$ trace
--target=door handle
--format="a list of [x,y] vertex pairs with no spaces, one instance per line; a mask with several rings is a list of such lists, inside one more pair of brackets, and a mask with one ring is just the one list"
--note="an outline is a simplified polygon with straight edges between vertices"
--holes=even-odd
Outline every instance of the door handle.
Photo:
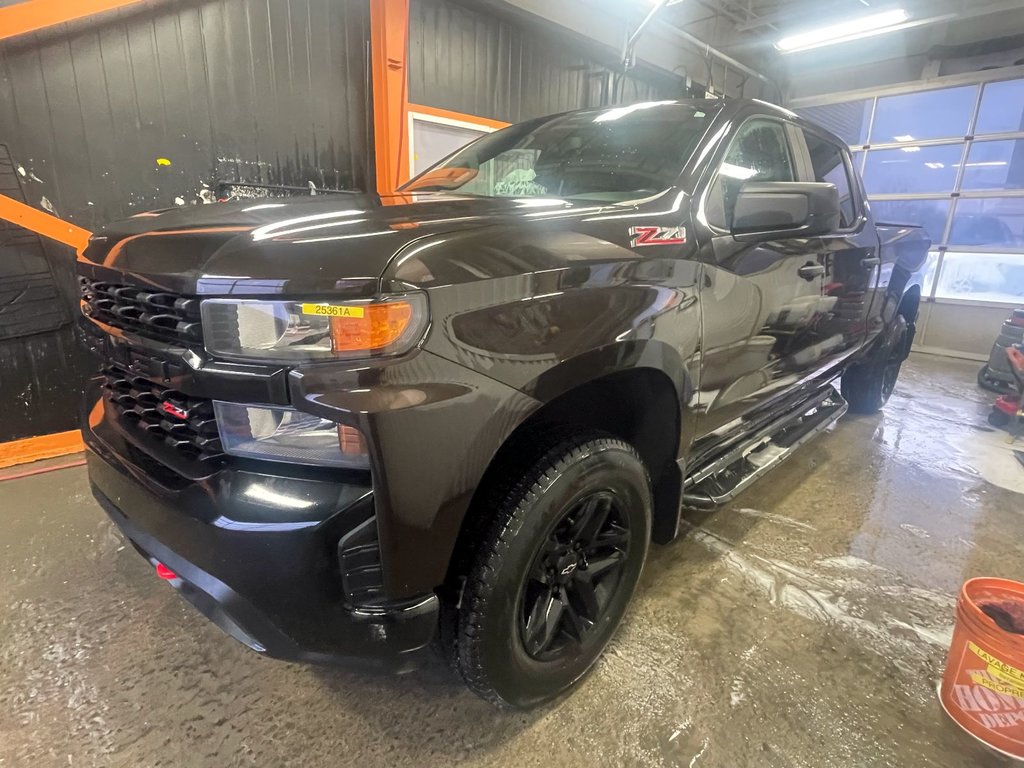
[[867,268],[873,268],[879,266],[881,263],[881,257],[872,257],[870,258],[866,258],[861,260],[861,266]]
[[825,266],[818,264],[808,264],[798,269],[798,275],[802,278],[809,281],[813,280],[826,274],[826,270]]

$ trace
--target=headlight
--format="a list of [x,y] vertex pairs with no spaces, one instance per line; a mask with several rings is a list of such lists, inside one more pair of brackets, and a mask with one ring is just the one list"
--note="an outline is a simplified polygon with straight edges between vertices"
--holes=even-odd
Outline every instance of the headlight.
[[427,327],[428,314],[425,294],[412,293],[371,301],[323,302],[272,301],[228,299],[207,299],[202,302],[201,308],[205,346],[210,353],[217,356],[287,362],[301,360],[373,357],[400,354],[416,346]]
[[214,408],[222,444],[226,453],[236,456],[293,463],[362,469],[369,469],[369,458],[364,438],[357,429],[289,408],[247,405],[214,401]]

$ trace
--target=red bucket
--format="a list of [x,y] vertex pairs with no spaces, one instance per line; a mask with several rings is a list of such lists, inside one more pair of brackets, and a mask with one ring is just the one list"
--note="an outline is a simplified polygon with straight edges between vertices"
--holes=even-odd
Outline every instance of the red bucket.
[[992,578],[975,578],[963,585],[957,604],[955,630],[940,691],[940,701],[951,718],[969,733],[992,748],[1012,758],[1024,761],[1024,584],[1008,580]]

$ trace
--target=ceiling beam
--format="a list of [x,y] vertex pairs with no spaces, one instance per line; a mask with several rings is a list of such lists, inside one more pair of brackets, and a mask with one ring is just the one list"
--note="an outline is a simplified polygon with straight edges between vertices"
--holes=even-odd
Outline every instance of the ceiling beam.
[[729,8],[722,2],[709,2],[706,0],[696,0],[697,4],[715,13],[716,15],[723,16],[738,24],[750,21],[736,13]]
[[814,8],[813,14],[809,14],[806,8],[802,9],[796,8],[791,4],[777,10],[737,24],[736,31],[742,33],[753,31],[765,27],[769,27],[777,29],[777,25],[781,24],[785,25],[788,21],[799,19],[820,18],[841,8],[847,9],[851,6],[846,2],[834,2]]
[[0,8],[0,40],[40,30],[54,25],[71,21],[140,2],[142,0],[27,0],[16,4]]
[[[774,85],[767,77],[694,35],[662,20],[671,16],[666,14],[658,17],[645,33],[642,43],[637,48],[637,58],[648,65],[678,76],[680,72],[699,73],[699,80],[707,70],[707,59],[714,59],[759,80]],[[617,52],[621,51],[625,37],[635,25],[628,15],[594,11],[593,6],[579,0],[489,0],[490,4],[507,6],[541,19],[593,40]]]

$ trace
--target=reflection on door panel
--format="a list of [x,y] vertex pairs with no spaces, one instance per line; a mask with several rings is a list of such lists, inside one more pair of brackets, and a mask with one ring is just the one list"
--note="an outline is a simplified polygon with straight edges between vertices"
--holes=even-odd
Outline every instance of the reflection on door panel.
[[880,324],[872,324],[872,317],[878,318],[877,306],[872,313],[872,303],[880,298],[875,293],[880,262],[876,234],[864,227],[856,228],[859,213],[852,178],[852,168],[846,149],[810,131],[803,132],[816,181],[834,184],[839,192],[842,235],[820,240],[820,255],[827,269],[824,289],[825,295],[834,298],[834,307],[831,316],[823,319],[819,330],[825,337],[835,337],[840,341],[824,364],[838,364],[848,352],[858,349],[867,335],[879,332]]
[[708,270],[706,285],[707,300],[703,302],[705,336],[700,398],[704,413],[702,433],[710,432],[740,417],[747,411],[783,393],[817,367],[816,363],[831,352],[838,340],[821,337],[817,324],[829,314],[836,300],[822,294],[822,277],[798,278],[799,270],[811,263],[805,251],[794,243],[768,243],[744,248]]
[[[817,328],[824,317],[828,317],[837,300],[824,294],[824,272],[818,240],[798,239],[760,243],[739,242],[729,233],[712,238],[703,305],[705,334],[699,396],[700,422],[698,432],[705,439],[721,428],[730,428],[741,416],[781,395],[818,367],[819,363],[840,341],[821,336]],[[740,128],[707,192],[706,209],[709,221],[719,229],[730,230],[736,198],[743,184],[749,181],[796,181],[791,150],[783,123],[755,118]],[[702,441],[699,437],[694,449],[699,453]]]

